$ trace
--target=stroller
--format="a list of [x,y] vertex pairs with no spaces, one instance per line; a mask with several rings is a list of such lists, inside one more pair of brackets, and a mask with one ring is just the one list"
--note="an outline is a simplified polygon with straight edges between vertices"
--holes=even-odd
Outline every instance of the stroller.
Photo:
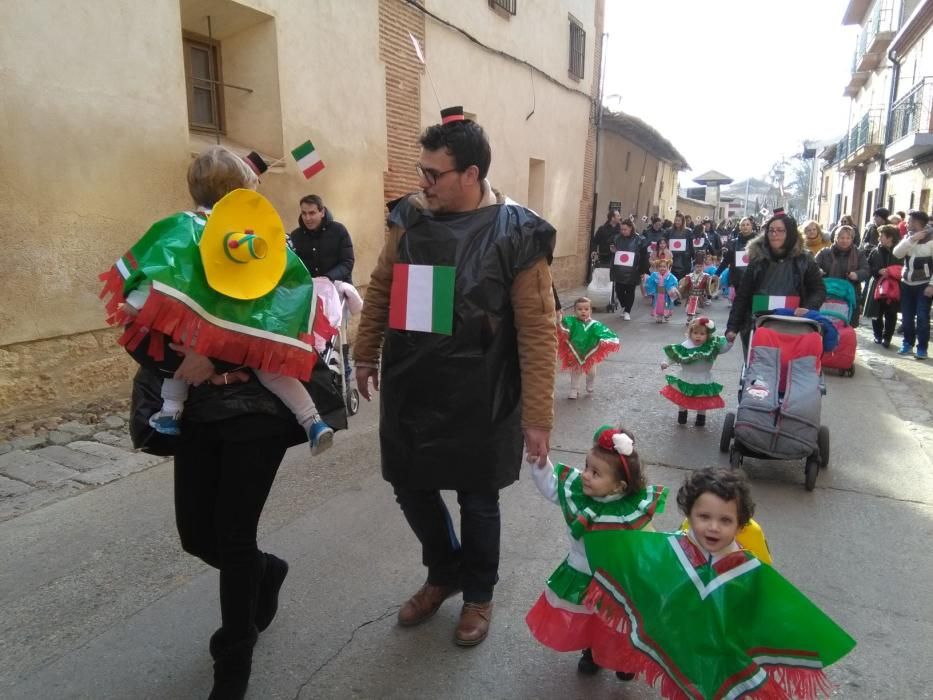
[[819,313],[831,319],[839,333],[839,343],[832,351],[824,353],[822,357],[823,367],[839,370],[842,376],[852,377],[854,373],[854,365],[857,342],[855,330],[851,325],[857,302],[855,292],[851,284],[846,280],[825,277],[824,281],[827,297]]
[[757,318],[740,384],[740,397],[737,413],[726,413],[720,441],[720,451],[730,454],[730,467],[741,468],[745,457],[776,460],[805,459],[805,488],[809,491],[814,489],[819,469],[829,466],[829,429],[820,424],[821,397],[826,393],[821,371],[822,329],[817,321],[791,316],[765,315]]
[[340,284],[340,288],[326,277],[318,277],[314,279],[315,293],[322,303],[319,310],[324,319],[316,319],[313,328],[315,348],[326,365],[337,375],[341,394],[343,396],[347,414],[351,416],[358,412],[360,404],[360,396],[356,386],[349,358],[349,322],[351,313],[358,313],[361,302],[357,293],[350,285]]
[[590,278],[589,289],[594,290],[603,291],[605,285],[609,285],[609,302],[605,308],[606,313],[614,313],[618,310],[619,304],[615,292],[615,285],[611,282],[610,275],[612,263],[611,257],[600,256],[597,251],[592,251],[590,259]]

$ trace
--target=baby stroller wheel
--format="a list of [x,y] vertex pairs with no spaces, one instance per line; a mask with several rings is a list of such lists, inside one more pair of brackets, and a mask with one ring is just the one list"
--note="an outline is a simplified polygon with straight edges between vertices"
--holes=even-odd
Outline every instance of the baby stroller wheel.
[[818,446],[820,454],[820,467],[825,469],[828,465],[830,456],[830,437],[829,428],[826,426],[820,426],[818,434]]
[[720,441],[720,451],[723,453],[728,453],[734,431],[735,415],[733,412],[727,412],[725,416]]
[[360,403],[360,396],[358,391],[355,387],[348,390],[346,398],[347,410],[348,414],[352,416],[358,412]]
[[811,455],[811,456],[807,458],[805,466],[805,488],[808,492],[814,490],[818,473],[820,468],[820,463],[816,457]]
[[743,456],[739,450],[733,445],[729,451],[730,467],[733,469],[738,469],[742,467],[743,460]]

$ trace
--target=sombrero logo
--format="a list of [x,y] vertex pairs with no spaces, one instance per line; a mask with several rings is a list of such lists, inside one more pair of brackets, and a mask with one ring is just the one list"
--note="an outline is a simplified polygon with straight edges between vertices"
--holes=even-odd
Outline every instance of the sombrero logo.
[[634,255],[632,252],[620,251],[615,253],[614,265],[630,267],[634,265]]
[[736,253],[736,267],[746,267],[749,263],[749,254],[745,251],[740,251]]

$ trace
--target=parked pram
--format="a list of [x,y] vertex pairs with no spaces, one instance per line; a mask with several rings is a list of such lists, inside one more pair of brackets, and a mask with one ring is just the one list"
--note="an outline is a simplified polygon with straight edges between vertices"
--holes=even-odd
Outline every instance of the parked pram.
[[854,375],[854,365],[857,342],[855,330],[851,325],[857,302],[855,291],[851,283],[844,279],[825,278],[824,282],[827,296],[819,312],[831,320],[839,333],[839,344],[830,352],[823,353],[822,364],[824,368],[838,369],[841,375],[850,377]]
[[821,400],[826,390],[821,371],[822,329],[818,321],[793,316],[767,315],[757,317],[741,379],[739,405],[736,413],[728,412],[725,417],[719,450],[730,455],[730,466],[740,468],[745,457],[775,460],[805,459],[805,489],[813,491],[819,469],[827,467],[829,459],[829,429],[820,424]]
[[359,312],[362,302],[357,292],[351,285],[344,283],[336,284],[326,277],[313,278],[315,293],[322,302],[320,309],[327,320],[326,324],[314,323],[314,346],[326,365],[334,371],[340,379],[340,388],[348,415],[354,415],[359,411],[360,397],[349,360],[349,321],[351,314]]
[[615,292],[615,285],[611,282],[610,273],[612,262],[611,257],[607,258],[602,257],[595,251],[591,254],[590,261],[590,279],[589,290],[602,290],[604,285],[609,285],[609,301],[605,309],[606,313],[614,313],[618,310],[619,304]]

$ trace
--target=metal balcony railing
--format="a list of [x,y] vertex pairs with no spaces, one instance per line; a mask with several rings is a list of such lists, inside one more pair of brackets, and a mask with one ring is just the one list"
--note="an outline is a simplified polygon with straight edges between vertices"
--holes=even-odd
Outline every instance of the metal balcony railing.
[[887,42],[882,45],[876,44],[879,34],[883,34],[890,40],[891,33],[896,31],[894,10],[892,0],[883,0],[877,4],[873,13],[869,20],[865,25],[857,40],[856,50],[853,58],[852,73],[858,71],[866,53],[876,52],[887,46]]
[[879,145],[883,143],[884,130],[883,109],[877,108],[867,111],[852,129],[849,136],[849,153],[853,154],[858,150],[868,145]]
[[912,133],[930,133],[933,129],[933,77],[928,76],[912,87],[910,91],[894,103],[891,113],[892,127],[888,143],[892,143]]

